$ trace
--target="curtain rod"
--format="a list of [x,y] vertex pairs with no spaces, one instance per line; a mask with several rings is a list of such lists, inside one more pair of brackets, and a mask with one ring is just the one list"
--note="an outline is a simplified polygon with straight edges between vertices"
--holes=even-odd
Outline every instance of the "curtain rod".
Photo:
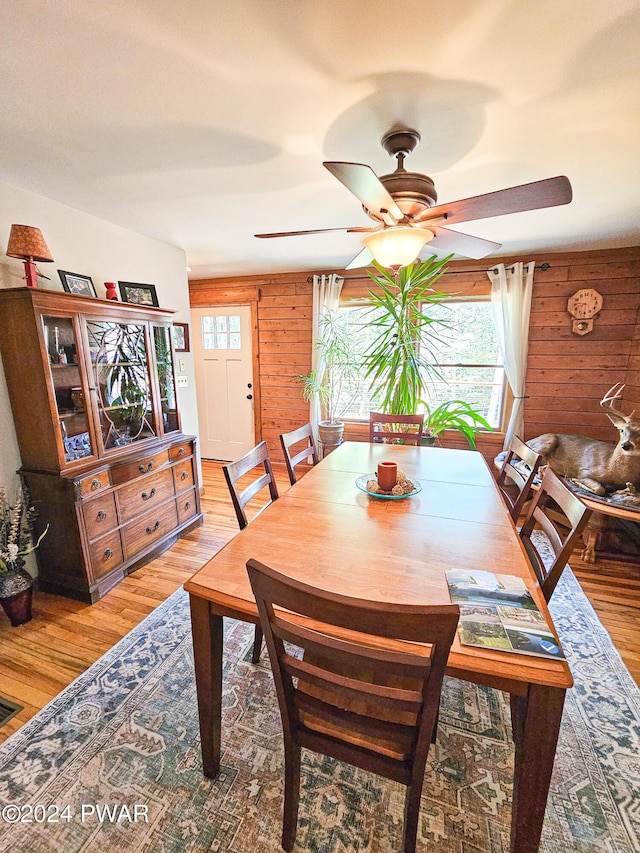
[[[449,275],[488,272],[488,269],[472,269],[470,270],[466,269],[464,270],[450,270],[445,272],[444,275]],[[344,281],[359,280],[370,280],[368,276],[344,276]],[[535,266],[534,268],[544,271],[548,270],[552,266],[548,263],[543,261],[543,263]],[[309,276],[307,279],[307,283],[313,283],[313,276]]]

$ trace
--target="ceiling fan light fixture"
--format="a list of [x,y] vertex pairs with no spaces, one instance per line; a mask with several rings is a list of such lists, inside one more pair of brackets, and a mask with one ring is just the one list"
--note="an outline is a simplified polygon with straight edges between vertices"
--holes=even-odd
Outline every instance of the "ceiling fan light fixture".
[[423,246],[433,238],[434,234],[427,229],[407,226],[393,226],[368,234],[362,238],[362,244],[370,250],[375,260],[380,266],[387,267],[405,266],[416,260]]

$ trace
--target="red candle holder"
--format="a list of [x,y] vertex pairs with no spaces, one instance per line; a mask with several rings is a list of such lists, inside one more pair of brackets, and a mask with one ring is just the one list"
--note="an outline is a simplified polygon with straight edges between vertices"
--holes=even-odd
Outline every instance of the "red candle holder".
[[394,462],[383,461],[378,464],[378,469],[377,473],[378,477],[378,484],[381,489],[385,491],[391,491],[397,482],[397,464]]

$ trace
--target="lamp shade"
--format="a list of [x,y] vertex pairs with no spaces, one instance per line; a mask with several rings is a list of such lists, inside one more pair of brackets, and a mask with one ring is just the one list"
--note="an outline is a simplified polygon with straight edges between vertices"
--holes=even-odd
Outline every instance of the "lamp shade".
[[12,224],[6,255],[9,257],[41,262],[52,262],[54,261],[39,228],[24,225]]
[[364,246],[370,250],[378,264],[384,267],[404,266],[413,262],[418,256],[423,246],[434,237],[433,233],[426,229],[407,226],[391,226],[367,235],[361,241]]

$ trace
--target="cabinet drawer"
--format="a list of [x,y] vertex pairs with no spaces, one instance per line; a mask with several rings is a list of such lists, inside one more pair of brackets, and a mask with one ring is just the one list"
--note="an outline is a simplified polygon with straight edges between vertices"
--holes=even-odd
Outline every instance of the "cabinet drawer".
[[90,545],[90,558],[94,576],[96,579],[106,574],[118,565],[123,562],[123,554],[120,537],[120,533],[116,530],[97,540]]
[[118,499],[121,521],[125,523],[141,513],[161,503],[174,494],[173,480],[170,469],[166,469],[155,474],[139,478],[134,482],[120,489],[118,493]]
[[181,494],[176,500],[178,515],[178,521],[180,525],[196,514],[197,509],[196,500],[195,489],[193,489],[188,492]]
[[84,503],[83,508],[83,512],[87,537],[91,540],[106,533],[116,527],[118,522],[116,510],[114,493],[111,491],[101,495]]
[[102,470],[80,480],[78,484],[81,496],[84,498],[89,497],[97,492],[110,486],[109,470]]
[[171,461],[178,461],[192,455],[193,453],[193,447],[191,442],[185,442],[171,447],[169,451],[169,456]]
[[194,475],[192,461],[190,459],[182,463],[178,463],[173,469],[175,486],[176,493],[183,491],[194,486]]
[[150,473],[160,468],[168,462],[168,454],[166,450],[140,458],[133,462],[116,466],[112,470],[112,478],[114,484],[123,484],[143,475]]
[[128,524],[123,529],[124,551],[127,559],[131,558],[138,552],[146,548],[157,540],[170,533],[177,525],[177,513],[175,500],[151,510]]

